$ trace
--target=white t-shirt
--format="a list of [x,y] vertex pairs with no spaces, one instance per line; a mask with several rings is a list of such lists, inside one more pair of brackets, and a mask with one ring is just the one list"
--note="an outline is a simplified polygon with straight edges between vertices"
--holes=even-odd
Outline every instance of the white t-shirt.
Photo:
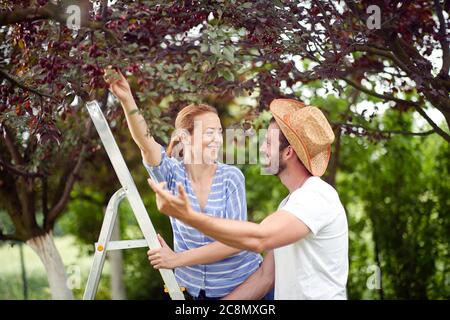
[[311,231],[308,236],[292,244],[274,250],[275,264],[275,299],[296,300],[311,299],[346,299],[346,285],[348,273],[348,228],[346,214],[335,189],[330,185],[317,177],[310,177],[300,188],[296,190],[281,202],[279,209],[290,212],[308,226]]

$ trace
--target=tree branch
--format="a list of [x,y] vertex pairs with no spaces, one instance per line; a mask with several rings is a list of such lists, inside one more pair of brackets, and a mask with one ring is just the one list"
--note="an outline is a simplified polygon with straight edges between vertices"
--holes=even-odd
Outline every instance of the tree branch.
[[[415,75],[421,72],[415,64],[411,56],[414,55],[417,62],[422,60],[426,63],[429,61],[424,58],[418,53],[417,49],[412,46],[401,39],[394,31],[390,31],[383,35],[385,40],[393,54],[396,58],[397,63],[413,80]],[[427,74],[422,74],[420,75],[430,79],[433,79],[430,72],[427,72]]]
[[440,42],[442,47],[443,55],[443,63],[439,75],[443,78],[449,78],[450,62],[450,52],[449,45],[447,40],[446,27],[446,23],[443,14],[443,10],[441,4],[439,0],[434,0],[436,10],[437,18],[438,16],[440,26],[439,27]]
[[108,10],[108,0],[102,0],[101,2],[101,6],[100,13],[101,11],[102,20],[105,21],[107,16]]
[[422,132],[413,132],[401,130],[383,130],[375,128],[369,128],[362,125],[349,123],[337,122],[332,122],[332,124],[337,126],[344,127],[348,127],[359,128],[364,130],[368,132],[375,132],[383,134],[396,134],[412,136],[427,136],[436,132],[434,129]]
[[87,144],[84,144],[81,149],[75,164],[68,176],[65,180],[65,184],[61,195],[58,200],[49,212],[45,220],[44,225],[45,230],[50,230],[53,226],[57,218],[61,213],[64,209],[67,203],[70,198],[70,193],[76,180],[82,166],[84,160],[85,154],[87,151]]
[[0,241],[24,241],[20,237],[15,234],[3,234],[3,233],[0,228]]
[[1,127],[3,127],[3,138],[5,139],[5,143],[13,161],[17,164],[21,165],[24,163],[23,159],[15,145],[15,144],[8,127],[3,123],[2,122]]
[[332,39],[334,34],[331,30],[330,27],[330,21],[327,14],[324,9],[321,3],[317,0],[313,0],[313,1],[319,8],[324,18],[325,22],[324,24],[330,38],[333,49],[335,56],[337,56],[337,53],[335,41]]
[[448,142],[450,143],[450,135],[440,128],[426,113],[420,106],[416,106],[416,110],[432,127],[436,132],[438,134],[442,137]]
[[3,182],[3,186],[0,189],[0,193],[1,199],[6,199],[6,201],[3,201],[3,205],[13,224],[15,228],[15,235],[25,238],[28,233],[26,228],[23,222],[21,213],[22,207],[21,202],[19,198],[19,191],[16,185],[15,180],[9,171],[0,171],[0,178]]
[[43,176],[41,179],[42,183],[42,210],[44,218],[48,216],[48,180],[47,176]]
[[419,105],[417,102],[405,100],[398,98],[395,97],[391,95],[384,94],[380,94],[365,87],[347,78],[342,78],[344,81],[353,87],[369,95],[385,100],[394,101],[398,103],[410,105],[414,106],[418,106]]
[[0,69],[0,79],[5,79],[12,83],[13,85],[22,89],[33,93],[42,97],[46,97],[48,98],[55,99],[52,95],[46,94],[39,91],[35,89],[29,87],[25,85],[19,81],[14,78],[6,72],[4,70]]
[[357,51],[361,51],[384,57],[389,59],[395,63],[405,72],[409,75],[413,74],[412,73],[412,72],[408,66],[402,62],[399,58],[392,54],[392,52],[378,48],[367,45],[363,45],[355,44],[351,46]]
[[12,11],[6,11],[0,12],[0,26],[3,26],[22,22],[33,21],[44,19],[48,19],[56,16],[58,8],[54,3],[49,2],[45,6],[39,7],[30,7],[16,10]]
[[18,175],[31,178],[40,177],[44,176],[39,172],[36,173],[32,172],[28,172],[26,171],[9,164],[4,160],[3,160],[0,155],[0,165],[2,166],[12,173]]
[[17,195],[21,205],[20,218],[23,223],[28,234],[34,235],[40,232],[40,229],[37,222],[36,215],[35,191],[35,187],[33,179],[20,177],[17,179],[15,179],[16,189],[18,191]]
[[423,109],[421,104],[417,102],[400,99],[395,97],[391,95],[381,94],[377,93],[362,86],[347,78],[341,78],[346,82],[353,87],[369,95],[377,97],[384,100],[394,101],[398,103],[409,105],[413,106],[418,113],[430,124],[436,133],[442,137],[448,142],[450,142],[450,135],[439,127],[426,113]]

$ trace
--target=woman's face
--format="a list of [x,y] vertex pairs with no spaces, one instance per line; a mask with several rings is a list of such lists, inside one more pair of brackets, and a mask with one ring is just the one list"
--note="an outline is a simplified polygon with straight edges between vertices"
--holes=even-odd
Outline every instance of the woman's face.
[[[223,143],[222,128],[218,115],[212,112],[208,112],[194,117],[194,129],[190,136],[186,137],[183,142],[185,151],[185,162],[193,164],[205,163],[212,164],[218,157],[220,149]],[[186,156],[191,157],[186,159]]]

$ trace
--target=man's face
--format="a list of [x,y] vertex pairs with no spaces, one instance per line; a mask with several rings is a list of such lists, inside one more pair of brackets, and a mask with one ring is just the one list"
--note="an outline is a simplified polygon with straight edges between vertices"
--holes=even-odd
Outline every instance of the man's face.
[[261,164],[265,171],[269,174],[273,174],[278,176],[286,167],[286,163],[282,158],[281,154],[279,150],[279,138],[280,130],[279,126],[275,122],[271,122],[268,128],[267,134],[263,143],[260,149],[260,153],[263,158],[261,160]]

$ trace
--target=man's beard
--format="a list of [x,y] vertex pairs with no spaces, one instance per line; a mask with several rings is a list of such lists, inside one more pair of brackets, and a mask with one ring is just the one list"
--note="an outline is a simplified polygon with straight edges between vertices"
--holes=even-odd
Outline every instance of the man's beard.
[[278,178],[282,172],[286,169],[286,164],[282,159],[281,154],[280,154],[278,163],[279,165],[278,164],[278,169],[276,173],[273,174],[277,176]]
[[285,162],[282,161],[281,156],[282,155],[279,155],[278,166],[275,168],[273,168],[273,164],[272,163],[269,165],[263,165],[263,167],[266,172],[266,173],[274,175],[279,177],[280,174],[286,169],[286,165]]

